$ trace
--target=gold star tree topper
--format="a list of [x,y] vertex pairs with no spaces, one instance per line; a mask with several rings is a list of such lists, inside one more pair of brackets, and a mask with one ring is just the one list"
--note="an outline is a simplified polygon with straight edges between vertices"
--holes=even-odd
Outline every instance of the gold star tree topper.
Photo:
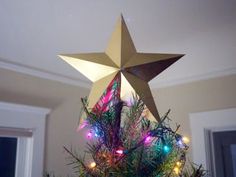
[[116,25],[115,29],[113,33],[106,49],[104,53],[91,53],[69,54],[65,54],[58,56],[68,63],[73,67],[84,75],[93,82],[92,88],[88,98],[90,108],[93,108],[99,100],[102,95],[104,91],[117,74],[121,76],[121,88],[120,95],[121,99],[125,101],[129,101],[133,93],[136,93],[142,100],[151,113],[148,117],[151,120],[160,121],[160,117],[154,102],[148,82],[183,56],[182,54],[171,54],[149,53],[141,53],[137,52],[134,45],[122,15],[121,16]]

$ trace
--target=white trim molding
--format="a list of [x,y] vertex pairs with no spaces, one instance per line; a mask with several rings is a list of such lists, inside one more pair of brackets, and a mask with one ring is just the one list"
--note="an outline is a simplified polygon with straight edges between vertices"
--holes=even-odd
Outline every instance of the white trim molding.
[[[89,81],[85,81],[80,79],[67,76],[62,74],[56,73],[42,69],[29,66],[25,65],[19,63],[6,60],[2,58],[0,58],[0,68],[6,69],[17,72],[30,75],[37,77],[51,80],[72,85],[78,86],[86,88],[90,88],[91,87],[91,83]],[[177,78],[166,80],[167,79],[158,80],[151,82],[150,87],[154,89],[158,88],[162,88],[182,84],[188,83],[196,81],[209,79],[224,76],[236,74],[236,70],[235,66],[230,68],[226,68],[218,70],[208,72],[208,73],[199,74],[199,75],[188,76]]]
[[[17,151],[22,153],[17,153],[16,166],[16,173],[15,177],[41,177],[43,173],[44,161],[44,151],[45,125],[47,116],[50,112],[50,109],[38,107],[29,106],[3,102],[0,102],[0,127],[2,131],[7,130],[2,136],[7,136],[7,132],[10,132],[8,136],[11,137],[17,137],[18,141]],[[19,132],[19,134],[16,133]]]
[[47,79],[64,83],[68,84],[82,87],[86,88],[90,88],[91,86],[91,85],[88,80],[88,82],[87,82],[80,79],[70,77],[62,74],[56,73],[41,69],[25,65],[18,63],[5,60],[1,58],[0,59],[0,68],[7,69],[12,71],[30,75],[33,76],[45,79]]
[[155,81],[151,84],[151,88],[155,89],[159,88],[163,88],[177,85],[190,83],[192,82],[204,80],[220,77],[231,75],[232,75],[236,74],[236,68],[234,67],[230,67],[232,68],[227,68],[213,71],[209,71],[211,72],[195,75],[189,76],[187,75],[183,78],[178,78],[167,80],[164,79],[159,81],[160,80]]

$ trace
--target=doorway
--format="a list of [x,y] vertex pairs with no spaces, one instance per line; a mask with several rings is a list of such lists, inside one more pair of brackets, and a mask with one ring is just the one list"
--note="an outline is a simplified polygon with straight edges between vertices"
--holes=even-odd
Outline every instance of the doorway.
[[[192,137],[192,149],[193,161],[198,164],[202,164],[204,168],[208,171],[210,177],[216,177],[216,169],[214,164],[215,160],[217,162],[223,161],[219,159],[219,154],[215,154],[214,147],[220,146],[221,150],[225,140],[224,139],[224,135],[220,135],[216,132],[231,132],[231,133],[236,131],[236,108],[227,109],[219,110],[204,112],[191,113],[189,116],[190,120],[190,125]],[[226,141],[233,141],[228,144],[228,152],[226,153],[231,153],[232,159],[234,156],[234,159],[229,162],[235,167],[235,157],[236,152],[235,151],[236,147],[234,142],[235,138],[231,138],[231,140]],[[227,157],[222,157],[222,154],[224,152],[224,148],[220,151],[222,159]],[[218,140],[219,136],[222,136],[222,141]],[[213,143],[214,138],[216,144]],[[215,151],[219,153],[219,149]],[[218,141],[219,144],[217,144],[217,140]],[[224,177],[223,175],[219,177]],[[229,177],[234,177],[233,175]],[[227,160],[228,162],[229,156]],[[231,135],[228,136],[231,137]],[[218,165],[217,168],[218,170]]]
[[0,137],[0,168],[1,174],[0,172],[0,177],[15,177],[16,158],[17,156],[17,138],[13,137]]
[[[214,166],[215,172],[215,177],[236,177],[235,169],[236,169],[235,163],[236,145],[236,131],[224,131],[222,132],[213,132],[212,135],[212,140],[213,144],[212,145],[213,151],[212,153],[214,157],[212,160]],[[214,162],[213,160],[214,158]]]
[[0,177],[31,177],[42,176],[43,172],[44,151],[44,147],[45,129],[46,118],[50,111],[49,109],[43,108],[24,105],[15,104],[11,103],[0,102],[0,150],[0,155],[2,154],[0,165]]

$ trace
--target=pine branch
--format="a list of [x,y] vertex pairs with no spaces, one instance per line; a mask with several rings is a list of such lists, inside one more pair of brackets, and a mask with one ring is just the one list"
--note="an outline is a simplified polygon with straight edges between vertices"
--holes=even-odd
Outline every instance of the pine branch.
[[64,150],[75,160],[75,162],[71,161],[73,162],[69,165],[75,164],[76,162],[80,164],[82,166],[83,170],[87,172],[91,177],[97,177],[91,173],[90,170],[91,169],[88,169],[84,163],[75,155],[73,155],[75,154],[71,152],[73,151],[71,151],[64,146],[63,145]]

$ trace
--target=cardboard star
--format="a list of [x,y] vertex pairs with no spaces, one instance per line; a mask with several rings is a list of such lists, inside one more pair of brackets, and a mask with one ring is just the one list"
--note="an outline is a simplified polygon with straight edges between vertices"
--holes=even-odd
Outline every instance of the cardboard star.
[[124,100],[130,99],[132,92],[136,92],[136,93],[142,100],[152,114],[148,119],[160,121],[160,118],[153,98],[149,87],[148,82],[156,76],[183,56],[182,54],[176,54],[142,53],[137,52],[133,43],[127,27],[124,20],[122,16],[121,16],[118,21],[107,48],[104,53],[67,54],[63,55],[59,55],[61,58],[83,74],[94,83],[93,84],[90,94],[88,98],[89,102],[89,107],[93,108],[98,101],[102,95],[104,91],[115,76],[120,75],[121,79],[121,99]]

